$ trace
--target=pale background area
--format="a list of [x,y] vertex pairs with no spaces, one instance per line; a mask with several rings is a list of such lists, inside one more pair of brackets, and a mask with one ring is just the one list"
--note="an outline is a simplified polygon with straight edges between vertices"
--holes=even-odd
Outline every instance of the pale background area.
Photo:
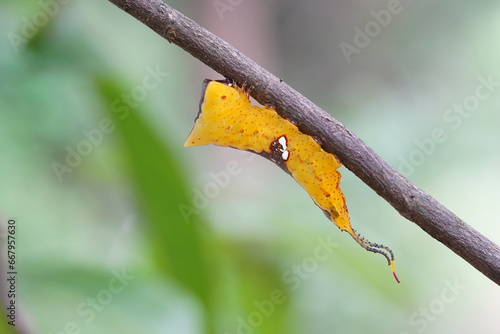
[[[392,247],[401,284],[396,284],[383,257],[363,251],[351,238],[329,222],[299,185],[280,169],[259,157],[216,146],[186,148],[182,146],[197,113],[202,79],[222,77],[105,0],[68,1],[36,29],[38,35],[17,48],[9,42],[9,33],[22,34],[23,26],[43,10],[39,1],[0,1],[0,216],[3,236],[7,217],[17,219],[18,294],[20,333],[62,333],[71,322],[84,333],[203,333],[207,323],[213,323],[217,333],[499,333],[500,290],[498,286],[397,212],[343,166],[342,184],[354,228],[370,240]],[[209,29],[315,102],[350,129],[400,172],[402,160],[415,161],[408,178],[475,228],[500,244],[500,226],[496,207],[500,194],[500,62],[500,4],[496,1],[323,1],[205,1],[165,1]],[[119,131],[110,131],[60,183],[51,164],[64,161],[68,147],[74,148],[86,138],[81,131],[97,128],[103,118],[109,118],[110,103],[101,102],[106,93],[95,88],[95,77],[103,76],[115,82],[125,94],[132,92],[156,68],[167,75],[130,110],[147,124],[147,131],[158,136],[169,162],[164,166],[151,157],[156,170],[147,174],[154,180],[172,164],[180,170],[179,187],[160,189],[157,193],[137,191],[126,142]],[[189,226],[198,230],[212,282],[197,277],[213,301],[208,311],[195,293],[163,267],[163,258],[190,256],[152,242],[152,232],[174,221],[169,214],[153,223],[144,215],[142,207],[161,206],[165,197],[165,210],[179,217],[178,204],[204,203]],[[495,83],[465,117],[448,110],[456,104],[473,101],[478,86],[490,78]],[[374,27],[373,37],[347,60],[340,45],[356,45],[356,31],[367,26]],[[117,270],[125,270],[131,279],[119,291],[106,295]],[[89,298],[97,298],[99,306],[93,317],[81,311]],[[238,169],[214,189],[214,175],[226,175],[228,162]],[[375,22],[377,13],[391,9],[396,12],[384,26]],[[443,132],[446,139],[430,142],[434,131]],[[143,141],[138,145],[146,155],[153,146]],[[203,202],[197,194],[212,190]]]

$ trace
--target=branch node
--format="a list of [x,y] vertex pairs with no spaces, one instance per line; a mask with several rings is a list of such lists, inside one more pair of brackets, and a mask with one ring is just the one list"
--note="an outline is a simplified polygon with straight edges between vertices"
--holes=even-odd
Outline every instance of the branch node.
[[174,29],[170,26],[168,26],[165,33],[165,37],[169,43],[172,43],[176,41],[177,35]]

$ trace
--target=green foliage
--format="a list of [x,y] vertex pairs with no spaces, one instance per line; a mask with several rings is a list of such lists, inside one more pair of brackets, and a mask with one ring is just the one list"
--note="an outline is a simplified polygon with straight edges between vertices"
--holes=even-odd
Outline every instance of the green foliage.
[[[144,216],[145,232],[157,265],[163,271],[166,276],[171,276],[180,282],[203,302],[208,311],[210,304],[209,298],[212,281],[209,277],[207,259],[210,255],[207,251],[205,239],[211,237],[207,229],[201,229],[200,216],[193,216],[189,221],[184,217],[181,210],[181,205],[191,202],[186,192],[185,176],[181,171],[179,161],[165,145],[141,116],[141,110],[127,110],[123,114],[109,108],[105,107],[107,114],[118,131],[117,135],[122,139],[125,158],[128,162],[128,167],[137,198]],[[112,106],[115,101],[119,100],[122,93],[125,89],[118,84],[118,80],[112,80],[110,76],[96,78],[96,88],[103,101],[105,106]]]

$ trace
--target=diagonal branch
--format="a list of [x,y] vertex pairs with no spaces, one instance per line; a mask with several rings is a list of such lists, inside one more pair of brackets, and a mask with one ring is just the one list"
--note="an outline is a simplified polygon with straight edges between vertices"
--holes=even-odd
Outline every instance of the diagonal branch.
[[301,131],[318,139],[322,144],[324,150],[335,154],[344,165],[393,206],[402,216],[415,223],[430,235],[441,242],[493,281],[500,285],[500,247],[467,224],[429,195],[409,181],[383,160],[355,135],[335,119],[278,78],[265,70],[227,43],[164,3],[160,0],[108,0],[133,16],[170,42],[177,45],[219,73],[236,81],[239,86],[244,84],[251,89],[251,95],[262,104],[273,104],[280,115],[295,122]]

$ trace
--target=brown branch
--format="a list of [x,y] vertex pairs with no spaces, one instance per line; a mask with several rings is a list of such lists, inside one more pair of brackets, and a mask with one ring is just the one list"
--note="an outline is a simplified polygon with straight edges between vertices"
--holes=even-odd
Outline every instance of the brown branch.
[[143,23],[170,42],[177,45],[219,73],[251,88],[251,95],[262,104],[273,104],[280,115],[295,122],[302,132],[313,136],[321,142],[324,150],[336,154],[343,164],[387,201],[404,217],[415,223],[430,235],[441,242],[500,286],[500,247],[482,235],[447,209],[432,197],[420,189],[399,173],[370,149],[365,143],[331,116],[282,81],[265,70],[227,43],[159,0],[108,0]]

